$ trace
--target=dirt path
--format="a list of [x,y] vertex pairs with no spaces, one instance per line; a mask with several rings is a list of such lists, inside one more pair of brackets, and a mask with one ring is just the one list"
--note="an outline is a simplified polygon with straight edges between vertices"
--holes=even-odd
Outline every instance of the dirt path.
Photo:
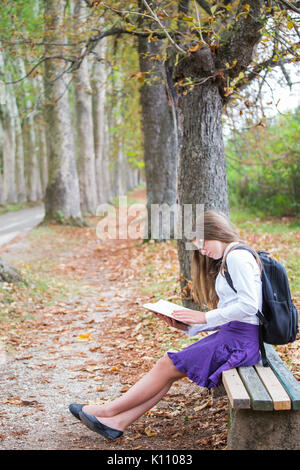
[[[149,318],[141,307],[143,302],[149,301],[149,296],[141,291],[139,268],[150,260],[145,258],[148,249],[140,241],[124,240],[98,242],[94,228],[76,229],[54,226],[51,235],[43,234],[43,229],[35,229],[37,234],[41,231],[39,240],[34,242],[30,234],[2,248],[0,254],[5,260],[23,267],[30,262],[38,273],[38,262],[43,274],[59,280],[68,286],[76,283],[77,289],[75,293],[70,289],[67,297],[54,301],[42,299],[38,304],[30,299],[30,292],[26,291],[26,299],[17,298],[13,305],[15,315],[24,316],[19,329],[15,328],[13,334],[7,329],[6,335],[2,336],[0,355],[1,378],[0,401],[0,450],[14,450],[129,449],[221,449],[226,448],[227,422],[227,402],[222,398],[213,402],[209,393],[186,379],[174,385],[164,399],[129,428],[121,439],[115,442],[107,441],[84,426],[68,412],[69,403],[98,403],[115,398],[125,391],[142,375],[152,367],[158,357],[163,354],[163,346],[165,340],[181,342],[181,333],[168,330],[155,319]],[[175,249],[169,247],[170,257],[176,262]]]

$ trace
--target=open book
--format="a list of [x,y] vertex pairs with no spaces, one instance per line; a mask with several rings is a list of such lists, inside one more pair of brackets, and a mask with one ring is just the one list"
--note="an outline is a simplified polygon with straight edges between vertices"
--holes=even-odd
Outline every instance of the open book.
[[[163,300],[159,300],[158,302],[154,303],[147,303],[143,305],[143,307],[153,312],[168,316],[168,317],[173,318],[172,312],[175,310],[191,310],[187,308],[171,302]],[[190,326],[192,326],[188,324],[183,322],[179,322]]]

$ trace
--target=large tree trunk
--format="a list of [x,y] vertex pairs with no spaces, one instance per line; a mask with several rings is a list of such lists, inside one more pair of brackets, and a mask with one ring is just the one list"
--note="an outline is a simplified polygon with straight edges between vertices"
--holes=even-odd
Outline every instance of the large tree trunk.
[[[92,112],[92,94],[89,79],[87,57],[85,57],[80,66],[73,74],[74,94],[75,100],[76,134],[77,166],[79,177],[81,204],[81,209],[83,214],[89,213],[96,214],[97,201],[95,167],[95,156]],[[74,29],[80,33],[81,29],[81,25],[84,20],[84,6],[82,0],[74,0]]]
[[[33,109],[31,96],[34,92],[36,83],[36,79],[29,80],[25,79],[23,89],[25,101],[25,107],[26,113],[22,121],[23,143],[24,143],[26,172],[28,176],[27,181],[27,190],[28,200],[32,202],[38,201],[42,198],[42,194],[40,172],[39,159],[37,141],[37,133],[35,123],[36,110]],[[23,58],[19,57],[18,60],[18,68],[21,76],[26,76],[26,67]]]
[[[13,90],[11,85],[6,87],[5,92],[6,92],[1,107],[0,119],[2,122],[2,151],[3,173],[2,188],[3,194],[2,199],[4,203],[17,203],[15,176],[15,155],[16,145],[15,124],[13,102]],[[6,70],[4,54],[0,51],[0,71],[7,81],[11,81],[10,73]]]
[[41,177],[41,189],[44,197],[46,190],[48,182],[48,169],[47,152],[46,135],[45,137],[44,121],[41,115],[38,115],[35,121],[38,131],[38,145],[40,161]]
[[[52,46],[48,43],[64,43],[63,23],[65,2],[61,0],[46,0],[45,5],[45,55],[50,58],[45,61],[45,95],[46,99],[45,108],[46,132],[47,149],[49,168],[49,176],[45,199],[46,219],[54,219],[73,224],[82,224],[82,218],[80,206],[80,198],[78,178],[75,160],[75,154],[68,95],[67,79],[63,72],[66,65],[64,60],[51,58],[57,54],[57,46]],[[63,55],[64,51],[59,51],[59,55]]]
[[9,203],[13,204],[17,202],[16,190],[15,169],[15,155],[16,145],[14,119],[12,114],[11,99],[10,95],[4,108],[5,108],[3,115],[3,134],[4,138],[3,145],[3,153],[4,195],[4,200]]
[[26,143],[27,156],[28,168],[28,186],[27,190],[28,194],[28,201],[35,202],[42,198],[41,188],[41,184],[39,162],[37,151],[37,139],[35,122],[33,114],[30,108],[31,106],[29,102],[27,102],[27,106],[28,112],[23,124],[23,129],[26,135],[25,141]]
[[107,70],[105,65],[106,47],[106,40],[105,38],[100,41],[95,49],[96,56],[92,64],[90,79],[93,93],[92,98],[93,120],[94,128],[95,164],[96,172],[97,198],[98,204],[108,202],[110,197],[108,161],[106,150],[106,133],[105,110]]
[[152,238],[154,234],[152,228],[156,234],[156,239],[163,240],[174,237],[174,218],[170,216],[170,212],[166,210],[166,217],[160,216],[158,213],[156,217],[151,218],[151,209],[156,205],[165,205],[170,208],[176,204],[177,168],[178,151],[177,124],[174,120],[174,116],[171,99],[168,99],[168,93],[165,70],[165,65],[159,61],[150,59],[161,54],[164,46],[163,41],[149,42],[147,38],[139,37],[139,49],[140,71],[145,74],[151,70],[157,80],[149,83],[146,80],[141,88],[141,99],[144,140],[144,156],[147,193],[148,231],[145,238]]
[[[42,198],[44,198],[48,182],[48,168],[47,151],[47,147],[45,131],[45,122],[43,110],[39,109],[37,114],[35,118],[35,124],[37,131],[37,139],[39,159],[40,174],[41,190]],[[44,87],[43,78],[39,75],[36,79],[38,93],[44,95]]]
[[[170,78],[170,70],[167,63],[162,60],[166,44],[164,40],[153,40],[139,36],[138,41],[138,47],[140,67],[140,71],[146,79],[141,88],[141,96],[142,118],[144,137],[144,158],[147,193],[147,208],[148,218],[145,237],[160,240],[174,238],[175,232],[177,177],[178,151],[178,134],[177,117],[175,111],[174,92]],[[144,19],[140,19],[140,26],[146,28],[157,29],[157,23]],[[167,2],[150,2],[153,8],[157,6],[164,7]],[[143,2],[139,1],[139,7],[142,12],[148,13]]]
[[[229,211],[224,149],[222,131],[222,115],[223,103],[218,88],[215,84],[209,83],[200,87],[196,87],[191,91],[181,97],[179,110],[182,123],[182,131],[180,151],[180,160],[178,174],[178,202],[183,214],[188,205],[192,205],[193,218],[201,217],[201,210],[217,209],[228,215]],[[188,227],[183,226],[183,238],[178,240],[178,253],[182,276],[182,288],[186,288],[186,281],[190,279],[190,270],[192,250],[187,249],[187,241],[191,236],[188,230],[195,230],[195,224]],[[184,291],[188,296],[184,304],[188,305],[189,290]],[[199,211],[197,215],[197,203]]]
[[25,179],[24,156],[24,150],[22,128],[19,113],[17,102],[14,97],[14,104],[15,126],[16,149],[15,153],[16,159],[16,188],[17,202],[26,202],[26,188]]

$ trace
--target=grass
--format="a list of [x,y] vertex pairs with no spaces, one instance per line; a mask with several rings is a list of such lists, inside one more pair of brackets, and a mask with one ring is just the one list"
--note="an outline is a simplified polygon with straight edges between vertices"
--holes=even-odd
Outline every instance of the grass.
[[5,213],[10,212],[18,211],[22,209],[31,208],[36,206],[42,204],[42,201],[39,201],[35,202],[28,202],[18,203],[14,204],[0,205],[0,215]]
[[230,213],[231,221],[232,219],[233,224],[246,231],[263,234],[264,233],[288,233],[292,231],[300,231],[300,218],[292,217],[281,218],[277,217],[266,217],[260,213],[254,214],[253,212],[246,209],[240,210],[236,208],[233,208]]

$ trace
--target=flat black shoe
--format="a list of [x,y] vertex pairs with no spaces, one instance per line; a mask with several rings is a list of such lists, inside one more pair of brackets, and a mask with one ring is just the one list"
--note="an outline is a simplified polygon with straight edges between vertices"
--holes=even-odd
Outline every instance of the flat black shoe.
[[107,438],[111,440],[114,440],[118,438],[123,435],[122,431],[111,428],[103,424],[95,417],[84,412],[85,411],[79,411],[79,416],[82,422],[91,430],[98,433]]
[[69,411],[78,419],[80,420],[79,412],[81,411],[84,405],[82,404],[71,404],[69,407]]

